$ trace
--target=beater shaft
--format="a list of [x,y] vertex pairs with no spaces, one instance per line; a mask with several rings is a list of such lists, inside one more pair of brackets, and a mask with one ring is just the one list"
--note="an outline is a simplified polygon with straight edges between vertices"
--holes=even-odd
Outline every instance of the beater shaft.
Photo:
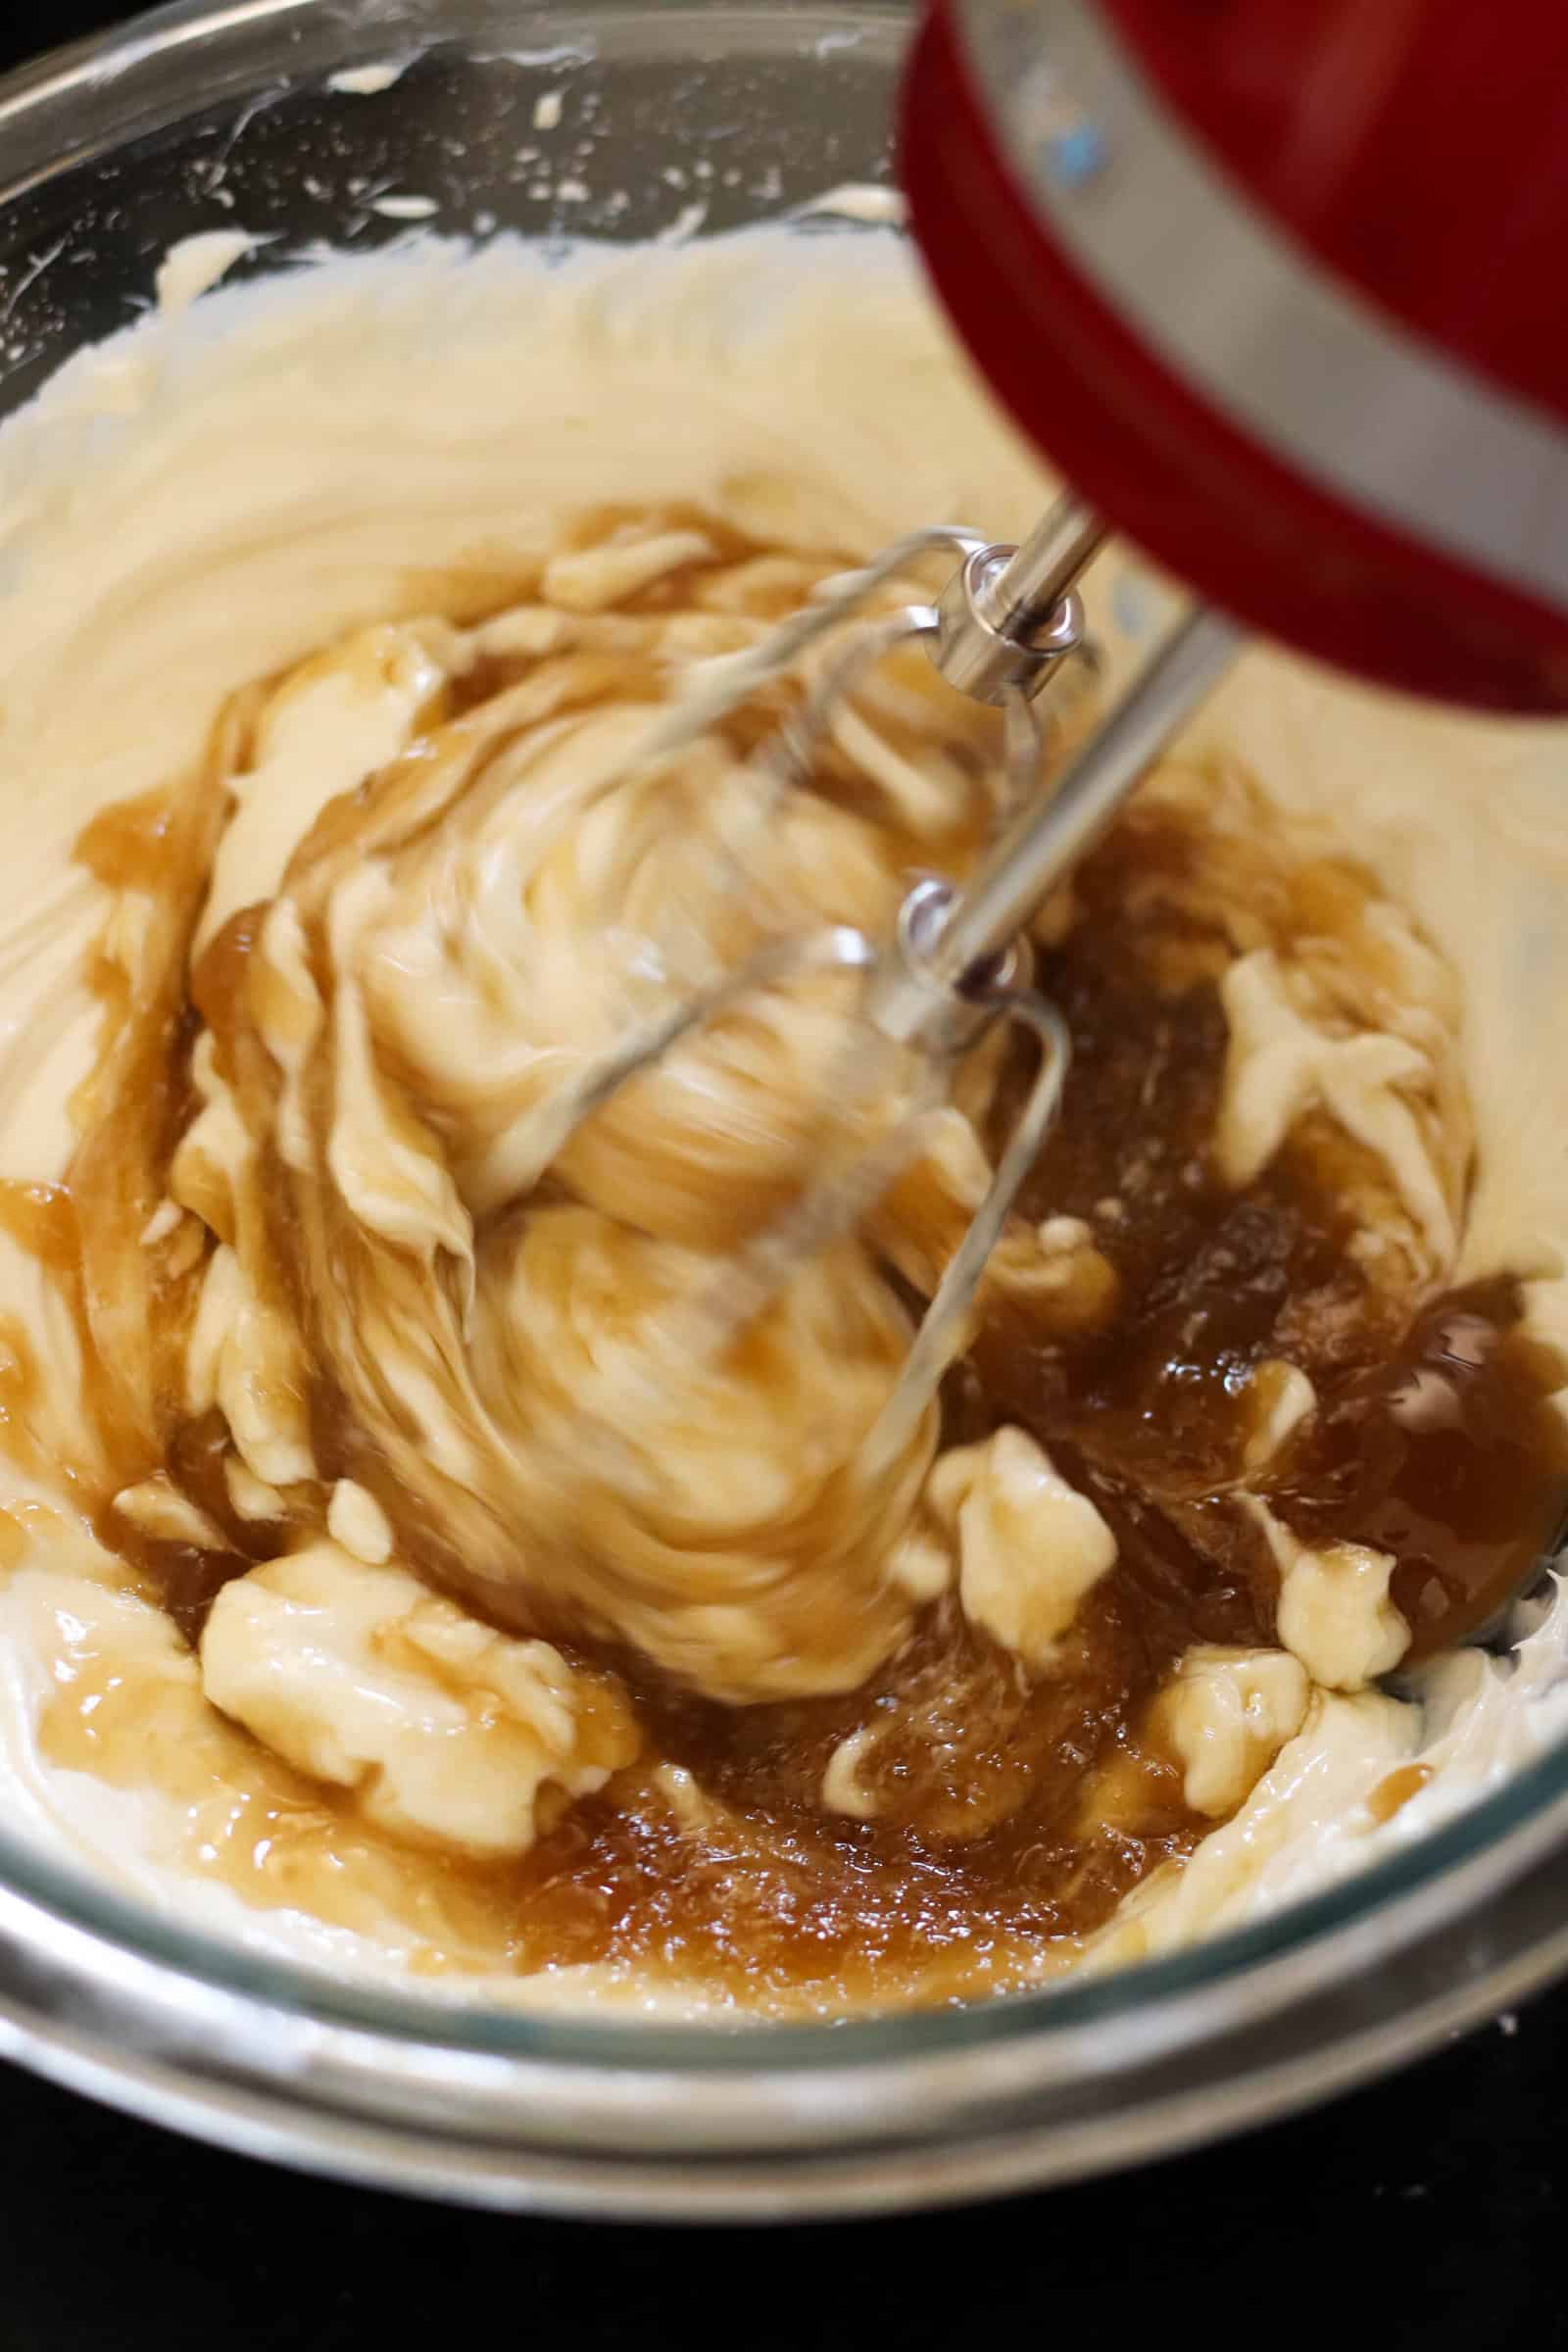
[[978,599],[983,618],[1018,639],[1050,618],[1104,541],[1108,530],[1097,514],[1078,498],[1068,495],[1058,501],[998,569],[990,573]]
[[921,944],[926,980],[938,988],[958,988],[972,970],[1004,952],[1069,867],[1093,845],[1140,778],[1229,666],[1243,642],[1240,630],[1225,617],[1200,607],[1179,624],[1148,666],[1076,755],[1048,802],[1022,810]]
[[1021,546],[992,545],[971,549],[940,597],[931,659],[948,682],[982,703],[1001,704],[1013,692],[1037,695],[1061,660],[1081,642],[1083,618],[1072,585],[1103,541],[1105,529],[1092,511],[1070,495],[1059,500]]

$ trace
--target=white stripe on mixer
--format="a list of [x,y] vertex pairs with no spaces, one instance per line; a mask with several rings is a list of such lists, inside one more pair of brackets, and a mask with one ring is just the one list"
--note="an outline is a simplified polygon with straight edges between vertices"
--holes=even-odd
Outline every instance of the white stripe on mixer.
[[1289,235],[1273,226],[1189,136],[1143,78],[1088,0],[954,0],[962,44],[1011,162],[1066,253],[1169,366],[1231,420],[1314,482],[1416,538],[1514,586],[1568,607],[1568,431],[1544,412],[1485,382],[1337,280]]

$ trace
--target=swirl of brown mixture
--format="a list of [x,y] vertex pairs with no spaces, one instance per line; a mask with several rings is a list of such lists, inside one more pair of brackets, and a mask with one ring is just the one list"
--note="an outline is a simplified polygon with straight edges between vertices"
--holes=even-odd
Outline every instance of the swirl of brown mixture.
[[[99,963],[105,1033],[51,1247],[82,1331],[94,1443],[76,1462],[102,1535],[172,1627],[156,1657],[161,1700],[187,1728],[184,1791],[210,1832],[215,1789],[242,1829],[207,1846],[254,1898],[414,1919],[429,1966],[618,1960],[719,1981],[753,1999],[935,1997],[1034,1976],[1243,1801],[1326,1690],[1355,1690],[1483,1616],[1534,1546],[1551,1372],[1519,1339],[1510,1288],[1448,1295],[1470,1150],[1450,984],[1439,959],[1353,863],[1282,828],[1244,776],[1166,767],[1038,925],[1036,967],[1075,1039],[1064,1109],[988,1275],[971,1348],[895,1462],[867,1469],[865,1445],[1031,1072],[987,1040],[861,1229],[805,1260],[716,1346],[693,1346],[691,1316],[745,1249],[883,1132],[907,1071],[844,1082],[847,983],[822,972],[753,989],[575,1125],[564,1115],[642,1025],[770,943],[847,922],[882,938],[913,872],[962,870],[998,821],[995,721],[944,689],[918,653],[884,665],[832,727],[809,790],[782,794],[758,750],[803,689],[794,678],[662,763],[631,757],[707,660],[742,651],[838,565],[747,543],[695,513],[588,514],[489,610],[371,628],[234,700],[196,775],[95,823],[81,853],[116,895]],[[122,1754],[99,1715],[89,1761],[128,1774]]]

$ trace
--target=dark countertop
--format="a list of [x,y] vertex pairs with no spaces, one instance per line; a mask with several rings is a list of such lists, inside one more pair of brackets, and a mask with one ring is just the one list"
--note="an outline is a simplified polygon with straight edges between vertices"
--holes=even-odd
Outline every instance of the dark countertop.
[[[779,2231],[596,2228],[469,2214],[331,2185],[207,2150],[0,2067],[0,2352],[201,2344],[325,2352],[438,2333],[455,2344],[491,2334],[592,2352],[630,2344],[748,2352],[875,2344],[909,2352],[966,2352],[970,2344],[1092,2342],[1108,2352],[1189,2324],[1224,2342],[1293,2342],[1299,2328],[1356,2348],[1379,2335],[1428,2351],[1568,2343],[1568,2297],[1555,2231],[1568,2229],[1568,2170],[1559,2145],[1568,2093],[1568,1989],[1477,2034],[1393,2082],[1238,2142],[1106,2181],[936,2217]],[[0,9],[0,66],[126,13],[89,0],[12,0]]]
[[998,2345],[1119,2352],[1179,2342],[1190,2327],[1209,2348],[1363,2352],[1375,2322],[1391,2352],[1540,2352],[1568,2340],[1557,2232],[1568,2221],[1560,2133],[1568,2085],[1568,1993],[1527,2010],[1510,2032],[1493,2025],[1395,2082],[1225,2147],[1097,2183],[932,2217],[772,2230],[589,2226],[466,2213],[315,2181],[193,2145],[96,2109],[22,2075],[0,2070],[0,2344],[8,2352],[235,2345],[262,2352],[398,2352],[432,2328],[449,2344],[512,2340],[560,2352],[990,2352]]

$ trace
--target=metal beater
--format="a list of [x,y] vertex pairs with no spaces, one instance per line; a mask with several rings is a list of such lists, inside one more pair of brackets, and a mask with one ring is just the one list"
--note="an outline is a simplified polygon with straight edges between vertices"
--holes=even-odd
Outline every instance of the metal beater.
[[862,974],[862,995],[845,1064],[830,1080],[836,1099],[866,1083],[866,1036],[915,1057],[926,1077],[888,1135],[741,1251],[710,1298],[694,1301],[680,1340],[707,1356],[716,1352],[770,1298],[807,1254],[852,1230],[918,1150],[920,1123],[944,1098],[955,1063],[999,1019],[1020,1023],[1039,1043],[1040,1068],[987,1193],[929,1303],[906,1367],[872,1436],[867,1469],[897,1454],[963,1343],[970,1309],[988,1258],[1058,1108],[1071,1048],[1060,1012],[1029,984],[1019,934],[1052,891],[1098,838],[1154,759],[1224,672],[1241,643],[1235,626],[1202,608],[1183,618],[1044,796],[1038,785],[1043,747],[1035,701],[1084,636],[1083,612],[1074,586],[1108,534],[1097,515],[1071,495],[1061,499],[1021,546],[988,544],[975,532],[940,526],[910,534],[863,569],[825,582],[813,601],[746,652],[706,665],[702,684],[643,743],[640,761],[667,760],[749,696],[787,672],[812,645],[855,620],[917,558],[948,551],[959,564],[936,603],[913,603],[857,625],[801,707],[760,755],[781,790],[808,782],[812,751],[838,705],[893,648],[918,640],[949,684],[1004,712],[1009,808],[999,838],[962,887],[929,877],[912,887],[885,943],[844,925],[770,947],[642,1032],[557,1101],[547,1145],[552,1156],[578,1124],[677,1042],[756,991],[825,969]]

